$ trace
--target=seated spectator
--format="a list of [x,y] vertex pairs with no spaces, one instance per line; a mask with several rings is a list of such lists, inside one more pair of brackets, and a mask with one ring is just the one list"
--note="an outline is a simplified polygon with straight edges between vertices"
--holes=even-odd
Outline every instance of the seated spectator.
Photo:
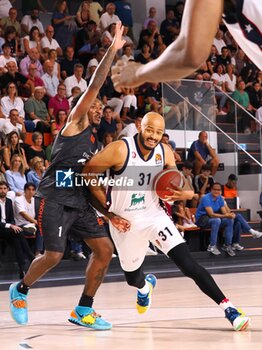
[[115,33],[115,31],[116,23],[111,23],[105,31],[103,32],[102,37],[103,38],[105,36],[107,36],[110,42],[112,43]]
[[14,57],[18,56],[18,41],[16,37],[16,30],[14,26],[7,26],[4,32],[4,40],[6,44],[10,46],[11,52],[11,56]]
[[25,115],[24,108],[24,104],[22,98],[18,97],[18,93],[17,86],[12,82],[11,82],[7,84],[6,89],[6,96],[3,96],[1,100],[1,110],[6,119],[7,117],[8,119],[11,110],[15,108],[18,112],[19,116],[20,117],[24,119]]
[[45,172],[44,161],[42,158],[35,156],[37,157],[32,158],[30,162],[30,166],[31,170],[27,173],[26,178],[27,176],[28,183],[33,183],[36,189],[38,186]]
[[44,30],[43,25],[39,19],[39,12],[38,8],[33,8],[35,9],[32,9],[30,14],[23,16],[21,23],[22,33],[22,37],[24,37],[26,35],[30,35],[30,32],[33,27],[36,27],[41,35],[42,36],[44,36]]
[[147,28],[147,29],[141,31],[138,44],[137,49],[142,49],[145,43],[149,45],[151,52],[153,51],[154,47],[155,44],[159,36],[160,35],[157,27],[154,21],[149,21]]
[[176,161],[180,162],[181,161],[181,157],[180,156],[173,148],[171,144],[170,138],[168,134],[166,133],[165,132],[162,136],[161,143],[167,144],[169,146],[173,153],[175,160]]
[[[197,140],[192,143],[190,148],[188,154],[187,160],[192,163],[193,163],[194,169],[194,174],[197,175],[199,174],[202,167],[202,165],[206,164],[208,162],[211,166],[211,176],[215,176],[219,163],[219,159],[215,151],[210,145],[208,142],[208,137],[207,132],[203,131],[201,131],[198,136],[198,140]],[[207,158],[211,158],[210,160]]]
[[76,86],[72,88],[71,91],[71,96],[67,99],[69,104],[70,109],[71,111],[71,104],[74,98],[80,94],[81,94],[81,91],[79,87]]
[[133,116],[137,109],[137,98],[135,94],[135,92],[133,88],[122,88],[122,93],[121,98],[123,101],[123,106],[121,118],[123,120],[128,119],[128,118],[132,120],[133,118]]
[[50,51],[49,49],[48,57],[49,61],[53,63],[54,67],[53,74],[57,77],[59,81],[61,80],[61,76],[60,71],[61,73],[60,65],[61,64],[57,62],[57,54],[56,50],[52,49]]
[[141,52],[135,57],[135,61],[141,63],[141,64],[145,64],[153,60],[152,54],[152,50],[149,44],[148,43],[144,43],[141,49]]
[[35,206],[35,197],[36,187],[33,183],[29,182],[25,184],[24,190],[24,194],[20,196],[15,198],[14,205],[14,216],[16,225],[23,229],[23,233],[27,236],[32,237],[32,236],[36,237],[34,250],[36,258],[43,250],[43,238],[40,234],[38,228],[38,224],[36,219]]
[[74,67],[74,74],[65,79],[64,83],[66,87],[66,91],[67,97],[70,97],[71,95],[71,89],[76,86],[77,86],[80,88],[81,92],[83,92],[87,89],[87,85],[86,81],[82,78],[84,70],[84,68],[82,64],[77,63]]
[[[259,238],[262,236],[262,232],[252,229],[251,227],[240,213],[232,213],[234,215],[233,233],[232,244],[232,249],[235,250],[240,251],[244,249],[244,247],[240,245],[241,235],[241,234],[245,233],[249,233],[252,234],[253,238]],[[227,213],[231,213],[230,209],[227,205],[226,201],[224,202]]]
[[225,82],[225,89],[227,93],[228,94],[230,95],[235,91],[236,87],[236,82],[237,78],[235,74],[234,73],[234,67],[232,64],[228,64],[226,67]]
[[21,34],[21,25],[19,21],[17,19],[17,10],[14,6],[9,9],[8,16],[4,17],[1,16],[1,25],[4,31],[8,26],[12,26],[16,29],[17,37],[20,38]]
[[214,74],[217,64],[218,53],[217,49],[215,45],[212,45],[211,48],[209,56],[206,62],[207,62],[207,64],[209,72],[211,75]]
[[44,54],[48,54],[49,51],[55,49],[58,56],[62,56],[63,53],[61,48],[56,40],[56,39],[53,38],[54,34],[54,29],[52,25],[48,25],[46,28],[45,32],[46,34],[41,40],[41,52]]
[[[35,87],[44,87],[44,83],[42,79],[38,76],[38,72],[37,67],[35,64],[29,64],[28,69],[28,73],[27,78],[30,82],[33,87],[32,93],[34,93]],[[28,96],[29,97],[32,95]]]
[[193,228],[197,227],[195,223],[195,216],[193,215],[188,207],[186,207],[183,201],[177,201],[174,206],[175,206],[174,214],[178,217],[177,223],[184,228]]
[[100,95],[103,105],[107,105],[113,108],[114,114],[114,118],[118,120],[120,123],[120,113],[122,109],[123,104],[123,100],[121,98],[121,93],[117,92],[114,88],[110,75],[108,75],[101,89],[100,90]]
[[123,34],[122,36],[123,40],[127,41],[126,42],[125,45],[130,45],[133,51],[134,47],[134,43],[130,36],[128,35],[129,29],[129,27],[125,25],[124,28]]
[[9,186],[10,190],[15,192],[16,196],[21,196],[24,192],[24,187],[26,183],[25,171],[24,164],[22,157],[18,154],[14,154],[11,159],[10,166],[10,170],[7,170],[5,174],[7,182]]
[[[66,112],[67,115],[71,107],[70,106],[68,100],[66,97],[66,88],[65,84],[61,83],[60,83],[57,88],[57,94],[49,100],[48,105],[48,112],[52,120],[53,119],[54,120],[56,118],[58,111],[62,110]],[[81,92],[80,90],[79,93]]]
[[82,1],[80,5],[76,14],[76,22],[79,28],[84,27],[84,26],[90,19],[90,5],[88,1]]
[[96,25],[94,21],[88,21],[81,30],[78,31],[76,35],[75,46],[75,51],[79,58],[80,56],[81,58],[81,63],[86,64],[90,58],[90,54],[93,54],[97,50],[99,42],[100,44],[101,35],[96,29]]
[[83,244],[75,241],[73,239],[69,239],[70,255],[70,256],[74,261],[78,261],[85,260],[86,258],[86,256],[84,255],[82,247],[83,247]]
[[227,254],[231,256],[235,256],[235,253],[232,248],[233,227],[234,217],[234,213],[228,213],[225,207],[224,200],[220,193],[222,189],[220,184],[215,182],[211,188],[211,192],[203,196],[197,209],[196,214],[196,225],[204,229],[211,228],[210,241],[207,251],[215,255],[220,255],[221,253],[217,247],[218,233],[220,229],[224,228],[225,241],[225,246],[224,248]]
[[211,168],[209,164],[203,164],[201,168],[200,174],[195,176],[195,187],[196,191],[199,195],[199,198],[202,198],[202,196],[210,192],[212,186],[214,182],[213,176],[211,176]]
[[[246,86],[244,81],[240,80],[237,84],[237,88],[232,94],[232,98],[245,109],[247,110],[251,110],[250,102],[248,94],[245,90]],[[240,132],[251,133],[250,124],[250,119],[242,109],[238,108],[237,107],[238,127],[238,132]],[[235,105],[230,100],[231,104],[231,114],[234,115],[235,109]]]
[[250,108],[253,114],[255,114],[258,109],[262,107],[262,93],[261,84],[257,81],[255,81],[252,87],[248,93],[250,101]]
[[213,82],[215,87],[219,87],[222,91],[222,93],[220,90],[216,89],[215,94],[216,97],[219,98],[219,115],[226,115],[226,114],[223,110],[223,108],[226,102],[227,98],[227,97],[223,92],[227,91],[226,90],[225,85],[225,71],[224,66],[220,64],[215,69],[215,73],[212,74],[211,79]]
[[74,49],[72,46],[68,46],[65,50],[65,56],[64,58],[60,60],[60,65],[61,77],[63,80],[70,76],[72,76],[74,73],[74,65],[78,63],[78,59],[74,58]]
[[9,118],[5,119],[0,119],[0,132],[2,132],[5,136],[9,134],[14,131],[18,133],[19,137],[19,139],[23,140],[25,136],[26,132],[24,118],[19,116],[19,112],[15,109],[11,109],[9,113]]
[[113,109],[109,106],[105,106],[103,110],[103,116],[101,120],[100,126],[98,130],[98,138],[100,142],[102,142],[105,132],[109,132],[115,135],[116,135],[117,131],[117,123],[115,119],[114,121],[113,114]]
[[18,88],[18,96],[23,96],[23,92],[24,90],[29,91],[30,95],[33,90],[33,86],[32,82],[25,77],[25,76],[18,72],[17,71],[17,66],[15,62],[11,61],[9,62],[8,62],[6,66],[8,71],[1,76],[0,77],[0,86],[2,94],[5,94],[7,85],[12,82],[15,83]]
[[67,119],[68,116],[66,111],[62,110],[58,110],[56,114],[55,119],[51,121],[51,134],[55,137],[61,129],[65,126]]
[[41,75],[43,76],[41,77],[44,83],[46,91],[46,95],[50,98],[54,97],[56,95],[59,82],[58,78],[54,73],[54,63],[49,60],[46,60],[44,64],[44,68],[45,74]]
[[166,18],[161,24],[160,28],[160,32],[163,38],[165,45],[170,45],[177,37],[180,31],[180,27],[179,23],[175,17],[174,11],[171,9],[166,12]]
[[94,67],[96,68],[104,56],[106,52],[106,50],[105,49],[100,47],[97,51],[95,57],[91,59],[88,63],[87,67],[86,78],[90,78],[91,74],[92,76],[91,72],[89,72],[90,67]]
[[238,179],[236,175],[234,174],[230,174],[228,177],[227,183],[224,185],[222,191],[224,198],[234,198],[238,197],[237,184]]
[[218,55],[217,60],[217,64],[219,65],[223,65],[225,67],[230,64],[232,63],[231,60],[231,54],[227,46],[223,46],[225,47],[222,47],[221,51],[221,55]]
[[123,48],[123,55],[119,58],[123,61],[126,62],[130,60],[134,60],[134,58],[132,50],[131,45],[125,45]]
[[9,44],[4,43],[2,46],[2,49],[3,53],[0,57],[0,74],[8,72],[6,67],[7,63],[11,61],[15,63],[17,65],[16,59],[15,58],[11,56],[11,49]]
[[115,133],[105,132],[103,138],[102,142],[103,146],[104,147],[105,147],[109,144],[115,141],[116,141],[116,137]]
[[42,146],[43,140],[43,135],[39,132],[35,131],[32,136],[32,139],[33,145],[30,146],[26,151],[26,157],[29,164],[30,164],[31,160],[32,159],[37,156],[38,157],[43,159],[44,161],[45,168],[47,168],[49,164],[49,163],[47,160],[45,151]]
[[125,128],[123,128],[119,134],[118,139],[120,139],[123,137],[132,137],[141,131],[141,126],[142,116],[138,114],[135,118],[135,119],[134,123],[132,123],[128,124]]
[[24,170],[28,169],[28,166],[24,150],[21,146],[19,140],[19,134],[15,131],[13,131],[7,135],[7,139],[6,146],[4,149],[3,154],[4,165],[6,169],[11,169],[11,161],[14,155],[19,155],[22,161]]
[[98,1],[88,0],[89,4],[89,16],[90,20],[93,20],[96,24],[98,26],[100,21],[100,17],[103,12],[103,8]]
[[22,232],[23,231],[19,226],[15,225],[14,215],[12,201],[11,199],[7,198],[8,186],[6,182],[2,181],[0,184],[0,196],[1,210],[0,233],[1,239],[3,239],[12,246],[14,247],[15,254],[19,269],[19,279],[23,278],[25,273],[25,257],[27,257],[31,263],[34,258],[34,256]]
[[226,47],[226,45],[223,39],[223,31],[219,29],[218,29],[214,39],[213,42],[213,43],[216,47],[219,55],[221,55],[221,51],[223,47]]
[[67,15],[67,2],[64,0],[58,0],[55,5],[55,8],[53,13],[51,22],[54,28],[55,33],[54,38],[56,39],[62,50],[64,50],[67,46],[72,44],[72,38],[75,31],[73,28],[73,22],[75,25],[75,17],[73,16]]
[[[184,180],[187,184],[187,188],[195,192],[195,189],[193,183],[193,179],[194,175],[192,173],[193,167],[192,163],[188,162],[186,162],[182,164],[182,169],[181,173],[183,174],[184,178]],[[192,200],[188,201],[187,204],[190,208],[196,208],[198,204],[199,200],[199,195],[198,193],[194,193]]]
[[29,54],[31,49],[36,48],[40,54],[41,50],[41,37],[40,32],[38,28],[34,26],[30,30],[29,35],[24,37],[23,40],[23,44],[21,48],[21,51],[25,53]]
[[40,77],[44,74],[42,65],[39,60],[40,56],[38,48],[32,48],[28,50],[28,55],[21,60],[20,65],[20,73],[24,75],[24,76],[28,76],[29,72],[29,66],[32,64],[34,64],[37,70],[36,73],[37,76]]
[[43,133],[46,132],[50,132],[50,117],[47,110],[46,105],[43,100],[45,93],[45,88],[43,87],[36,87],[35,90],[34,96],[30,97],[25,103],[25,111],[27,114],[29,119],[33,122],[35,126],[35,130]]
[[100,20],[99,26],[101,30],[101,32],[105,31],[111,23],[116,23],[120,21],[119,17],[116,14],[115,16],[116,7],[114,3],[111,2],[106,5],[106,12],[101,15]]
[[4,46],[5,40],[3,36],[4,35],[3,32],[2,28],[0,26],[0,53],[2,56],[3,52],[2,48],[3,44]]
[[156,18],[155,19],[156,13],[157,12],[155,7],[150,7],[149,10],[149,15],[145,20],[143,24],[142,30],[143,29],[147,29],[147,28],[149,21],[153,21],[155,22],[157,27],[158,27],[158,22]]

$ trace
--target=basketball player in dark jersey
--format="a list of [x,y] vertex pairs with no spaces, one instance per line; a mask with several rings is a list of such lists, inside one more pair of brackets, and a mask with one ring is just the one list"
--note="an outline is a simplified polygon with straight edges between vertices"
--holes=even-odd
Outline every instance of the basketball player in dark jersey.
[[[112,325],[97,315],[92,307],[94,296],[103,279],[112,256],[113,250],[112,244],[105,231],[103,223],[87,200],[83,186],[76,185],[80,180],[77,174],[81,174],[84,163],[97,151],[96,139],[92,133],[93,125],[90,125],[89,119],[96,125],[96,119],[101,117],[102,111],[102,104],[96,97],[106,77],[115,55],[118,49],[122,48],[125,42],[122,38],[123,29],[120,22],[116,26],[116,32],[113,42],[95,72],[86,90],[72,109],[65,127],[60,131],[56,138],[52,149],[51,164],[40,184],[37,196],[41,198],[38,219],[39,227],[44,239],[45,249],[45,254],[34,260],[25,276],[21,282],[12,284],[10,288],[10,308],[12,316],[17,323],[26,325],[28,318],[26,301],[28,289],[42,276],[57,264],[63,256],[68,235],[75,239],[82,239],[93,251],[86,270],[86,280],[84,290],[78,305],[72,312],[69,321],[76,324],[90,328],[102,330],[110,329]],[[95,206],[102,214],[106,214],[113,225],[121,231],[125,231],[127,223],[124,219],[108,213],[100,205]],[[92,201],[93,205],[97,204]]]
[[133,62],[124,63],[120,60],[112,69],[112,79],[115,87],[118,91],[122,87],[135,87],[141,85],[146,82],[156,82],[173,81],[187,76],[196,71],[199,67],[207,58],[222,15],[225,23],[230,32],[239,45],[250,59],[262,70],[262,63],[261,55],[262,41],[261,30],[262,24],[262,2],[257,0],[186,0],[180,33],[177,39],[156,59],[144,65]]

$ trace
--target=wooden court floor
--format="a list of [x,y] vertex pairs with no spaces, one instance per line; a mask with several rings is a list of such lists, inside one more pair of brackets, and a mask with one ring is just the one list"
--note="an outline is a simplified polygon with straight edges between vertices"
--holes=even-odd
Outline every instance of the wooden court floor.
[[25,326],[17,326],[9,315],[8,304],[8,291],[0,292],[0,342],[1,350],[29,349],[76,350],[141,350],[163,350],[167,349],[184,350],[250,350],[262,348],[262,272],[251,272],[213,276],[224,292],[237,307],[241,307],[252,318],[252,324],[249,330],[242,332],[233,331],[230,324],[224,317],[222,310],[213,303],[210,299],[200,292],[193,282],[185,277],[179,278],[159,279],[153,297],[152,305],[150,311],[144,315],[137,314],[135,308],[135,290],[128,286],[123,282],[102,284],[95,302],[95,309],[105,318],[113,323],[113,329],[109,331],[93,331],[73,325],[67,321],[70,312],[78,300],[82,290],[82,286],[72,286],[36,289],[31,289],[29,297],[29,324]]

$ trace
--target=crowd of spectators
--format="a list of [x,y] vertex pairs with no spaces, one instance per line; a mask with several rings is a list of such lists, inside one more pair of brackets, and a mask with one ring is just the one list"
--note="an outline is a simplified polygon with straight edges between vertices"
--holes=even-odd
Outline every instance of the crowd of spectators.
[[[50,145],[55,136],[65,124],[73,97],[86,90],[91,77],[113,39],[116,21],[121,20],[125,28],[123,34],[127,44],[117,54],[114,60],[132,60],[144,64],[158,57],[179,35],[184,5],[184,1],[178,1],[174,7],[167,10],[165,20],[158,22],[156,7],[151,7],[142,24],[139,36],[135,38],[133,30],[132,4],[124,0],[110,2],[103,8],[99,2],[91,0],[81,2],[76,13],[71,13],[66,0],[57,0],[54,5],[51,22],[44,26],[39,17],[40,11],[46,12],[42,1],[26,1],[22,2],[22,15],[18,14],[15,4],[0,9],[0,108],[1,166],[0,173],[1,181],[5,181],[9,189],[7,196],[14,202],[26,194],[25,187],[29,182],[35,189],[49,164],[50,158]],[[195,90],[188,94],[185,83],[176,82],[174,86],[192,103],[200,108],[207,106],[207,111],[214,114],[211,107],[215,100],[204,100],[207,83],[212,83],[230,95],[258,118],[262,119],[262,92],[261,87],[262,75],[238,46],[221,22],[208,58],[194,75],[187,78],[196,80]],[[174,128],[180,128],[183,118],[188,119],[188,111],[184,100],[178,100],[172,104],[163,98],[160,84],[146,84],[136,89],[123,89],[121,93],[115,91],[109,74],[100,92],[100,97],[104,106],[98,138],[105,145],[119,137],[133,134],[140,130],[141,118],[144,112],[152,110],[166,115],[167,124]],[[205,153],[196,158],[194,151],[200,151],[196,147],[193,151],[192,167],[186,163],[183,170],[192,187],[196,185],[190,180],[188,171],[193,169],[196,175],[200,174],[195,188],[201,187],[194,197],[191,204],[195,206],[201,196],[212,187],[207,171],[214,175],[218,164],[217,159],[210,148],[207,152],[205,144]],[[223,94],[218,90],[216,96],[219,114],[227,114],[231,108]],[[170,144],[177,162],[182,160],[165,133],[163,142]],[[43,248],[39,240],[34,250],[37,255]],[[195,114],[195,126],[200,127],[199,120],[200,116]],[[207,166],[205,158],[207,154],[211,155],[211,162]],[[251,127],[243,119],[243,130]],[[72,244],[72,248],[81,256],[82,252]],[[36,224],[34,216],[29,223]]]

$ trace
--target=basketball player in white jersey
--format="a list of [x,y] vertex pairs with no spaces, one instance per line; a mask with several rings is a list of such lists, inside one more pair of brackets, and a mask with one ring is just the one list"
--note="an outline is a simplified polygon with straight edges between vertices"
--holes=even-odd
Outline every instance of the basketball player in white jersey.
[[177,39],[156,59],[144,65],[133,62],[129,62],[125,63],[118,61],[117,65],[112,68],[112,79],[115,87],[118,91],[122,87],[133,87],[138,86],[146,82],[156,82],[173,81],[187,76],[198,69],[201,64],[207,59],[216,32],[222,15],[224,21],[233,37],[249,58],[262,70],[262,57],[261,53],[262,45],[262,1],[257,0],[186,0],[180,33]]
[[[164,119],[157,113],[151,112],[146,114],[142,120],[140,132],[133,137],[128,137],[112,143],[92,158],[84,168],[84,174],[102,173],[109,170],[112,181],[106,195],[100,186],[90,186],[90,191],[106,208],[109,204],[109,211],[114,213],[129,221],[130,225],[129,230],[124,233],[116,229],[110,224],[110,231],[118,253],[121,266],[124,271],[128,284],[137,288],[137,311],[142,314],[149,309],[151,298],[152,290],[156,283],[155,275],[144,276],[142,266],[148,246],[148,241],[154,244],[173,261],[185,275],[193,279],[202,291],[216,302],[225,311],[225,315],[232,324],[235,330],[243,330],[248,326],[249,318],[240,314],[218,287],[209,273],[192,258],[185,242],[171,219],[160,205],[158,197],[152,189],[154,176],[165,167],[176,167],[172,151],[167,145],[160,143],[165,128]],[[174,200],[192,199],[193,191],[173,190],[173,195],[167,198]]]

